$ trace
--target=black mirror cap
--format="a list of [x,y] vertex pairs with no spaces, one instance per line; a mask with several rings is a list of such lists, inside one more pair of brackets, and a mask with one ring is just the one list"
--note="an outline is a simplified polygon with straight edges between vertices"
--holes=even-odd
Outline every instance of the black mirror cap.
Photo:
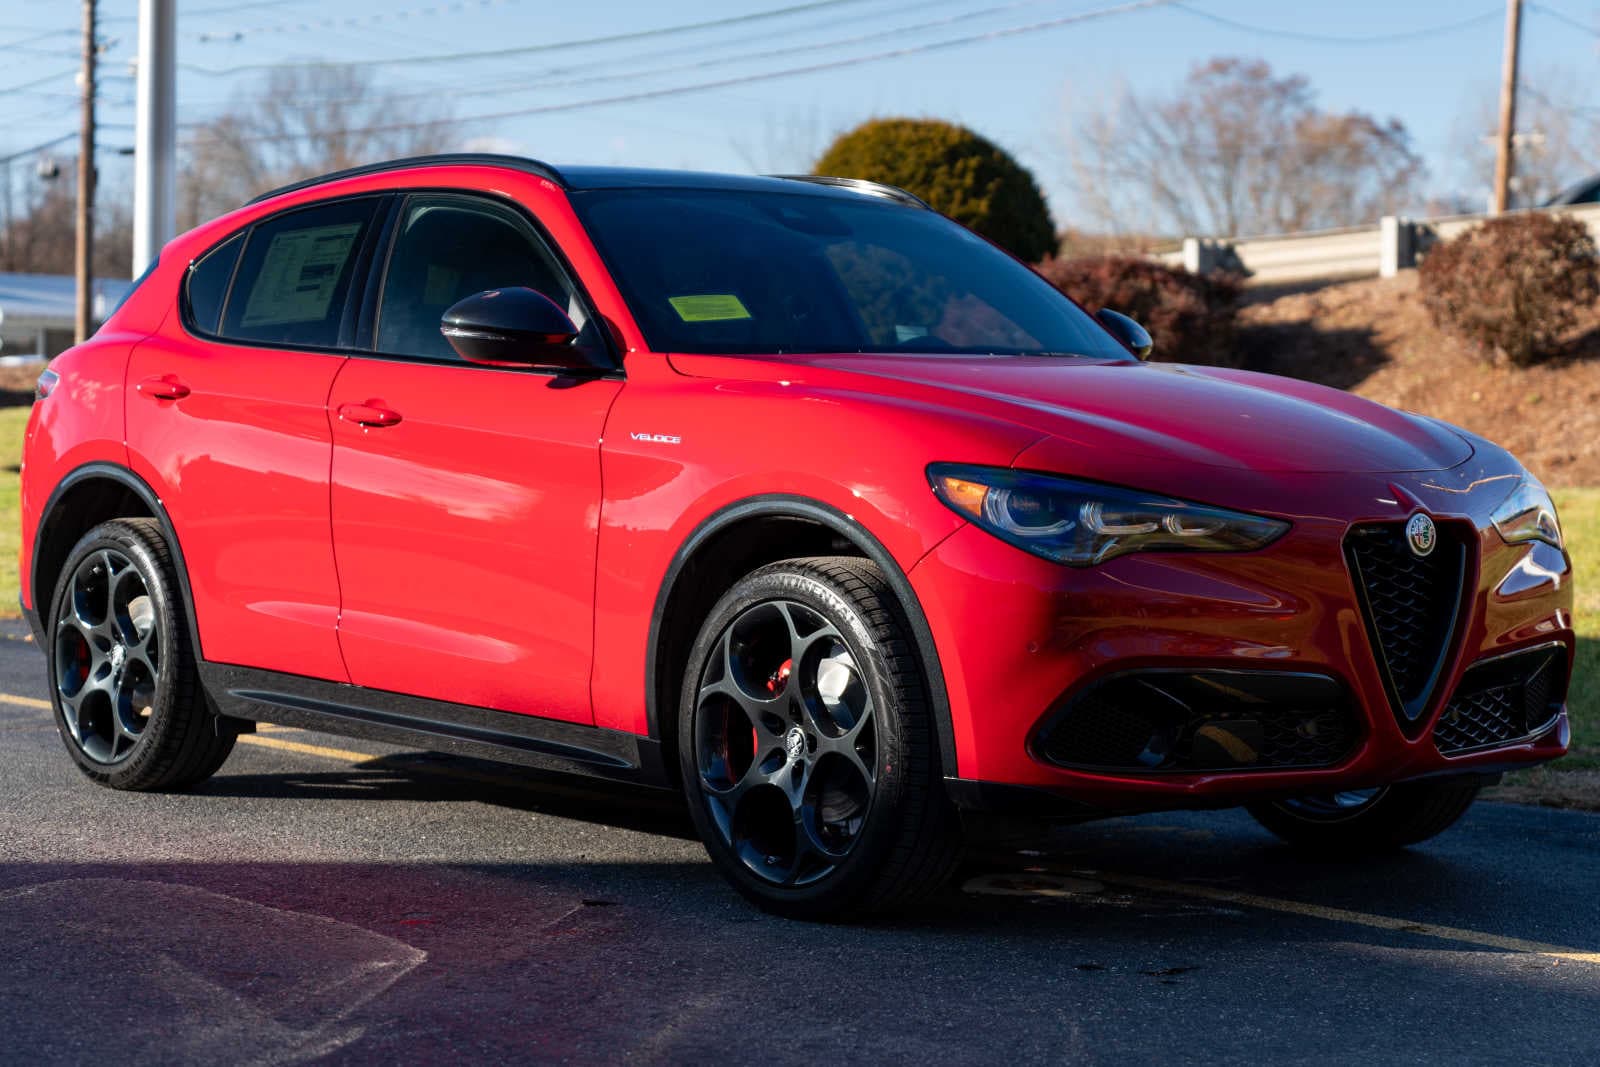
[[506,287],[472,294],[451,306],[442,316],[440,330],[460,357],[471,362],[499,365],[528,366],[561,370],[602,370],[610,368],[597,364],[593,353],[574,344],[579,331],[566,312],[546,295],[529,287]]
[[1108,308],[1103,308],[1095,315],[1099,322],[1115,337],[1133,352],[1141,360],[1147,360],[1153,349],[1153,340],[1150,334],[1140,323],[1128,316]]

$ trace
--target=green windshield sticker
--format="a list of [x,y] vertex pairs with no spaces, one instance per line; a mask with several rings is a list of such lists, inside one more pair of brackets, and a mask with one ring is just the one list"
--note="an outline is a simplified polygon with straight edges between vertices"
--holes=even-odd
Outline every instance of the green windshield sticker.
[[669,302],[684,322],[708,322],[750,319],[752,315],[735,294],[700,294],[670,297]]

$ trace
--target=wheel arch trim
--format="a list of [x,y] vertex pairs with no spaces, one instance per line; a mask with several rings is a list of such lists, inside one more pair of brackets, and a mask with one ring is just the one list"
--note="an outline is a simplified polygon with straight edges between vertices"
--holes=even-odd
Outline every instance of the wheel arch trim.
[[[100,480],[114,482],[137,496],[160,525],[172,554],[177,573],[179,590],[196,660],[202,659],[202,647],[186,560],[177,534],[159,494],[135,472],[112,462],[100,460],[86,463],[70,471],[55,486],[42,509],[34,535],[29,583],[33,601],[31,616],[39,621],[35,629],[40,636],[48,622],[46,614],[49,605],[42,602],[39,580],[42,554],[39,550],[47,528],[57,513],[63,500],[71,490],[87,481]],[[48,595],[53,600],[53,588]]]
[[674,552],[657,593],[650,618],[645,663],[645,693],[648,737],[665,742],[661,732],[662,710],[658,700],[659,664],[662,642],[662,626],[669,603],[686,564],[707,541],[736,523],[755,518],[796,518],[815,522],[847,540],[881,569],[906,616],[926,677],[943,775],[956,774],[957,754],[949,700],[938,650],[927,618],[905,571],[878,538],[842,510],[812,498],[788,494],[764,494],[738,500],[723,506],[699,523]]

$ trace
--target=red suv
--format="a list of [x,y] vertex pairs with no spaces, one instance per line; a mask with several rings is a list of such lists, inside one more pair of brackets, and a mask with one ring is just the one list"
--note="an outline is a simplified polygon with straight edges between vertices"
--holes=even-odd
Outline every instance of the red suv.
[[757,904],[792,915],[835,917],[893,907],[944,878],[974,811],[1074,819],[1157,809],[1243,805],[1280,837],[1330,853],[1403,846],[1444,830],[1497,772],[1561,756],[1569,739],[1564,704],[1574,646],[1570,563],[1549,495],[1508,453],[1468,432],[1312,384],[1244,372],[1141,362],[1150,338],[1115,312],[1087,313],[1021,264],[902,191],[865,183],[552,166],[506,157],[447,156],[365,167],[283,189],[173,241],[93,339],[56,358],[42,378],[26,441],[21,598],[48,659],[59,732],[83,773],[116,789],[181,789],[217,771],[239,733],[264,720],[681,790],[715,865]]

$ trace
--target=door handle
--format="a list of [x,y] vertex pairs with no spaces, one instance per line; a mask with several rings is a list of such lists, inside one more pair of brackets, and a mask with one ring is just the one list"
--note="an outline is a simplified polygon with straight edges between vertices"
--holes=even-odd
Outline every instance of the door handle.
[[341,419],[369,428],[375,428],[393,426],[401,421],[401,416],[395,412],[372,403],[362,404],[350,403],[340,406],[337,413]]
[[138,384],[137,391],[142,395],[155,400],[178,400],[190,395],[191,389],[172,374],[147,377]]

